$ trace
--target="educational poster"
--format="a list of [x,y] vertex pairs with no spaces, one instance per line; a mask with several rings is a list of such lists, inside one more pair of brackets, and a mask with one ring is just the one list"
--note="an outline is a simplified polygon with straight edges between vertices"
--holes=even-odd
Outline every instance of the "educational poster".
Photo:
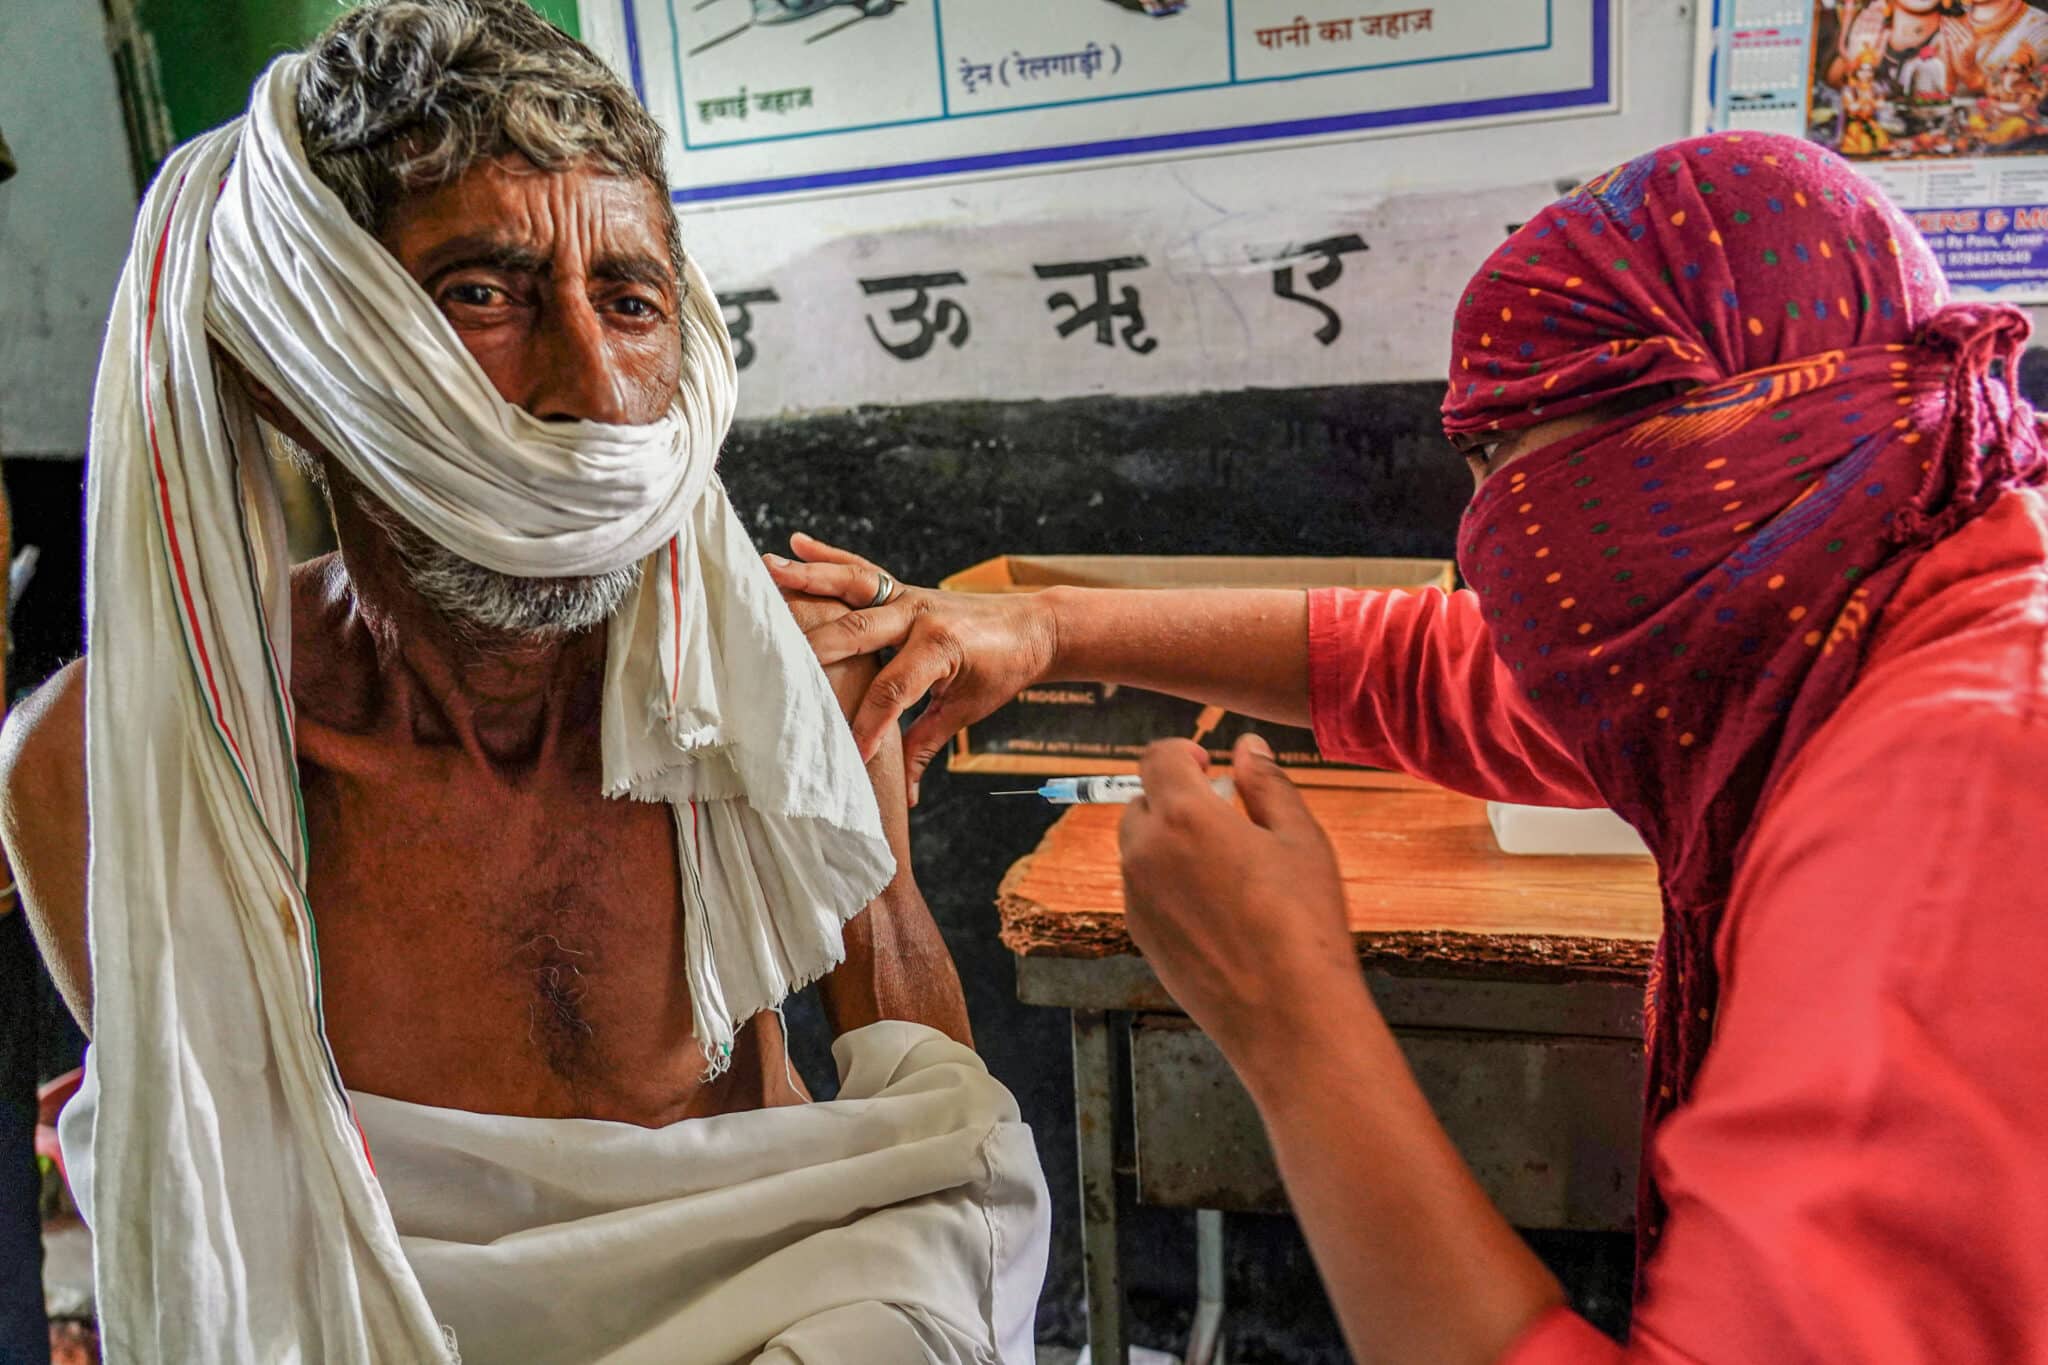
[[1914,218],[1958,291],[2024,301],[2048,300],[2048,118],[2041,107],[2048,88],[2048,0],[1800,0],[1723,0],[1730,17],[1718,37],[1717,125],[1799,132],[1853,160]]
[[1612,0],[939,0],[606,0],[623,35],[629,79],[669,132],[678,203],[728,201],[1113,160],[1186,156],[1264,143],[1309,141],[1609,110],[1616,107]]

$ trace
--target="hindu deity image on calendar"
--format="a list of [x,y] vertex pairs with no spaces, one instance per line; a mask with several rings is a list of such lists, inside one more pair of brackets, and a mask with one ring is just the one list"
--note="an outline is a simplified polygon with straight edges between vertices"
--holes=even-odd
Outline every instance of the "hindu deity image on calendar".
[[2043,70],[2048,42],[2048,0],[1815,0],[1813,63],[1808,102],[1809,136],[1848,157],[1863,159],[1938,158],[2048,152],[2048,118],[2041,113],[2048,77]]

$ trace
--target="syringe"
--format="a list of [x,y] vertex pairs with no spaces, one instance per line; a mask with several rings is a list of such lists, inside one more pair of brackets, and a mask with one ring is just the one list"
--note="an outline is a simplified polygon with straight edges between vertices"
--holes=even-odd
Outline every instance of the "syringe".
[[[1136,775],[1117,775],[1050,779],[1038,789],[993,792],[997,796],[1037,796],[1054,805],[1094,804],[1127,804],[1144,794],[1142,779]],[[1234,783],[1229,776],[1211,778],[1209,785],[1224,800],[1235,799]]]

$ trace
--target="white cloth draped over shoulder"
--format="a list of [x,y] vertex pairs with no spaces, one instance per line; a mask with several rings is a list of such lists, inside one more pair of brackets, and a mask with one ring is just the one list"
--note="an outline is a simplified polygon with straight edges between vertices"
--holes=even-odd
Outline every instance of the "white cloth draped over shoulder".
[[[111,1360],[405,1362],[444,1358],[443,1333],[401,1241],[322,1031],[316,935],[292,738],[288,564],[271,467],[242,389],[215,370],[209,339],[247,366],[373,494],[441,545],[488,567],[519,576],[579,576],[642,563],[641,584],[611,624],[602,724],[606,793],[675,806],[695,1031],[713,1068],[727,1056],[735,1028],[842,958],[841,929],[894,875],[874,796],[832,693],[730,507],[712,467],[732,414],[737,372],[713,293],[693,264],[685,270],[683,379],[672,412],[649,427],[543,422],[503,401],[430,300],[307,169],[294,113],[301,58],[285,57],[259,80],[246,117],[180,148],[147,194],[113,308],[95,393],[89,475],[87,742],[96,1112],[89,1126],[103,1338]],[[768,1113],[754,1141],[779,1141]]]

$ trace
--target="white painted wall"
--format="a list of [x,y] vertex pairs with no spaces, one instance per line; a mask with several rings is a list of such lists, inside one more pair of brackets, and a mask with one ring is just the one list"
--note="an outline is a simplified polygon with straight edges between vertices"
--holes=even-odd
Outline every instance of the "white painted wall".
[[[1622,110],[1615,114],[1087,169],[757,205],[688,210],[684,238],[721,292],[772,286],[783,301],[756,309],[752,335],[760,355],[742,377],[742,414],[759,415],[855,405],[972,398],[1052,398],[1094,393],[1144,394],[1442,378],[1453,302],[1475,267],[1515,223],[1555,199],[1559,179],[1578,180],[1692,130],[1697,0],[1622,0]],[[1045,298],[1059,287],[1034,277],[1033,263],[1143,254],[1151,268],[1119,278],[1140,288],[1148,329],[1161,343],[1149,356],[1094,344],[1087,334],[1058,338]],[[942,343],[920,361],[897,361],[869,333],[868,317],[887,327],[881,300],[862,297],[859,277],[955,269],[969,282],[950,294],[969,310],[973,336],[959,351]],[[1322,297],[1344,315],[1344,332],[1327,348],[1311,337],[1318,316],[1273,294],[1272,266],[1252,257],[1338,232],[1358,232],[1371,246]],[[598,4],[584,5],[585,37],[617,63],[620,43]]]
[[42,454],[77,458],[85,449],[91,394],[107,311],[129,241],[135,206],[116,89],[100,5],[79,0],[5,0],[0,3],[0,126],[20,166],[19,174],[0,186],[0,458]]

